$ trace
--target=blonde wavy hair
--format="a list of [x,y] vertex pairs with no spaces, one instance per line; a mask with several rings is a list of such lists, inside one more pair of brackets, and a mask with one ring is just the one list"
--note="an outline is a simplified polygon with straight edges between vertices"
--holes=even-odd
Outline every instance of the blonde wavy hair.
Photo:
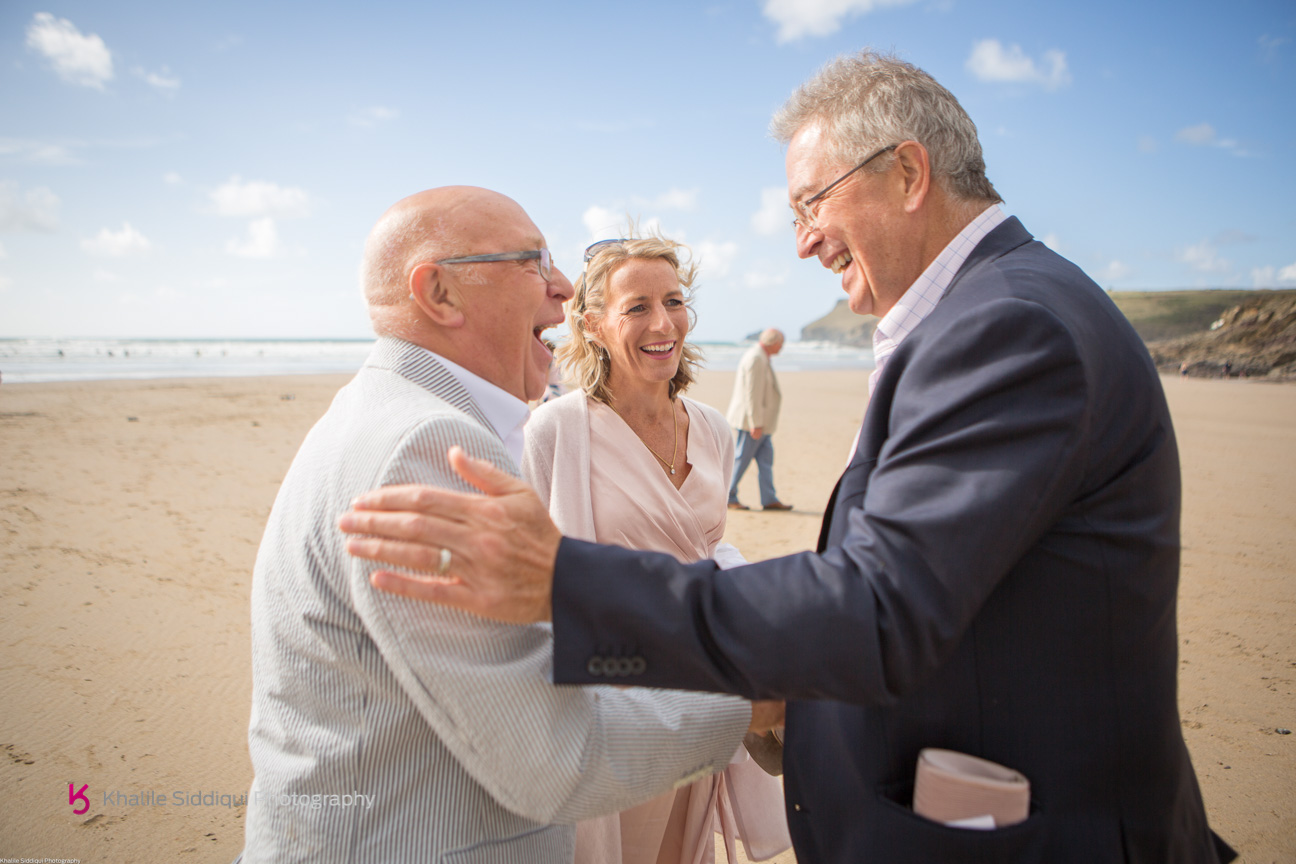
[[[692,303],[697,269],[688,247],[654,233],[645,236],[624,238],[601,246],[587,262],[572,299],[568,304],[567,321],[571,336],[555,353],[567,369],[569,382],[592,398],[607,404],[611,403],[608,385],[611,361],[606,349],[594,341],[586,323],[586,314],[597,320],[605,315],[607,287],[614,272],[630,259],[665,260],[673,267],[684,296],[690,332],[696,323]],[[682,346],[678,371],[669,383],[669,395],[672,400],[693,383],[701,355],[700,349],[685,340]]]

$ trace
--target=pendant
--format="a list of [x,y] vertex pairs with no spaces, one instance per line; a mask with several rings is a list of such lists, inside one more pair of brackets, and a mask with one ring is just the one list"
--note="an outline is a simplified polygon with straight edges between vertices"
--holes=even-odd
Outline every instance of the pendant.
[[676,474],[676,470],[672,467],[670,469],[670,473],[671,475],[675,475]]

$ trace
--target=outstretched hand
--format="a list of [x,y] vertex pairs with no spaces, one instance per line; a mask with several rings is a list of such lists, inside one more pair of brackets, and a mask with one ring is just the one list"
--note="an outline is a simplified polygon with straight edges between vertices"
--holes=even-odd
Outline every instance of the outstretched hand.
[[352,501],[352,509],[339,518],[339,529],[352,536],[345,542],[348,553],[357,557],[420,572],[420,576],[380,569],[372,572],[370,582],[378,589],[463,610],[485,617],[519,624],[550,620],[554,562],[562,536],[532,488],[485,461],[471,458],[457,445],[448,451],[449,465],[468,483],[485,494],[476,495],[423,485],[389,486],[366,493]]

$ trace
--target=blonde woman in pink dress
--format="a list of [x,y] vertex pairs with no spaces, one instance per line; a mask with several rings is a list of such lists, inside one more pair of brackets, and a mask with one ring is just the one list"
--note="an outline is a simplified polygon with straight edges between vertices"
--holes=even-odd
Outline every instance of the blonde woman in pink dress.
[[[527,425],[523,470],[564,534],[581,539],[669,553],[684,562],[714,557],[723,567],[743,562],[736,549],[722,545],[734,444],[728,423],[718,411],[681,395],[693,379],[698,352],[684,340],[692,324],[689,303],[696,267],[681,260],[682,245],[652,236],[600,242],[587,249],[585,272],[567,309],[571,338],[557,353],[575,379],[573,391],[538,408]],[[723,835],[729,860],[735,861],[735,841],[741,839],[751,860],[764,860],[790,847],[781,786],[740,748],[728,768],[630,810],[578,825],[576,864],[701,864],[714,861],[716,832]]]

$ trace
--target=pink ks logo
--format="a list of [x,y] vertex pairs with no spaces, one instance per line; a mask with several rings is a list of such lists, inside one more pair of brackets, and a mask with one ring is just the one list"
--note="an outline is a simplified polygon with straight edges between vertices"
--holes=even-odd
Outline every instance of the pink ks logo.
[[[79,790],[74,791],[74,784],[69,781],[68,788],[68,804],[74,808],[72,812],[76,815],[82,815],[89,811],[90,804],[89,800],[85,793],[89,784],[83,784]],[[83,803],[80,809],[76,809],[76,805],[78,800]]]

